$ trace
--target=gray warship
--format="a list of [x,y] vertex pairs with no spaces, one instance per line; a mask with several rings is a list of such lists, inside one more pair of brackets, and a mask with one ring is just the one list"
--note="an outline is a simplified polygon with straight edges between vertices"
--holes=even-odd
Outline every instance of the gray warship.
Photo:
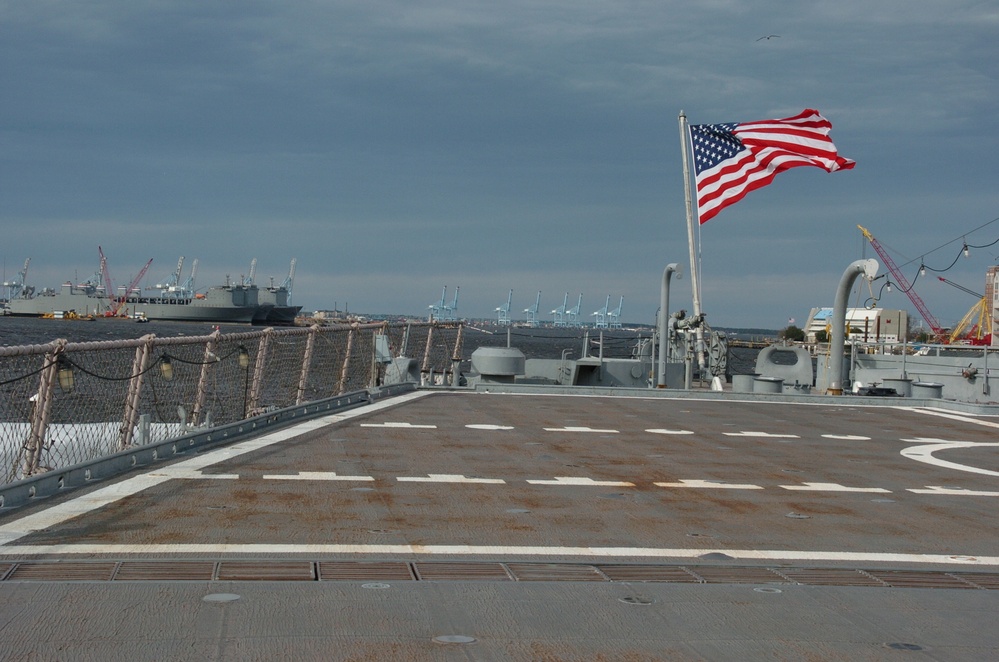
[[72,318],[125,316],[140,319],[153,320],[284,325],[292,324],[301,308],[290,305],[290,281],[279,287],[259,288],[251,282],[232,282],[210,287],[202,293],[194,290],[197,260],[193,264],[190,276],[182,283],[181,278],[184,258],[182,256],[170,279],[151,288],[156,294],[146,295],[132,283],[121,296],[109,296],[107,282],[100,270],[83,283],[64,282],[59,289],[45,288],[38,290],[25,283],[28,261],[15,280],[4,284],[8,289],[7,315],[30,317],[68,317]]

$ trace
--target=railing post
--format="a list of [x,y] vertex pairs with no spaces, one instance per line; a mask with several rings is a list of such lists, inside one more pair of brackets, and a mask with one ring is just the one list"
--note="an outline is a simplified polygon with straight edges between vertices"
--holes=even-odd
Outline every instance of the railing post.
[[348,369],[351,359],[354,337],[357,330],[356,322],[350,329],[348,333],[347,347],[343,363],[341,367],[341,374],[337,385],[337,389],[335,395],[339,395],[344,392],[348,375]]
[[258,409],[261,392],[264,372],[266,365],[269,347],[274,329],[268,328],[264,330],[259,343],[254,368],[254,372],[247,409],[244,413],[244,417],[249,417]]
[[136,348],[136,354],[133,363],[123,421],[119,433],[119,450],[123,450],[131,445],[134,429],[138,419],[139,400],[144,380],[146,365],[155,337],[152,333],[143,337],[143,344]]
[[51,409],[52,395],[56,380],[57,364],[67,340],[61,339],[56,341],[57,345],[52,351],[45,354],[43,358],[43,368],[39,381],[39,388],[34,400],[30,432],[24,448],[25,453],[22,465],[22,473],[25,478],[40,471],[40,463]]
[[300,405],[304,400],[305,393],[307,385],[315,342],[319,328],[318,324],[310,327],[303,358],[296,398],[296,405]]
[[425,384],[427,383],[430,370],[430,355],[433,336],[434,326],[432,323],[428,328],[427,336],[423,360],[421,367],[421,382]]
[[205,346],[205,351],[195,398],[191,421],[192,426],[196,426],[202,424],[201,416],[207,396],[207,392],[208,382],[211,370],[220,360],[216,353],[219,339],[221,331],[217,328],[211,335]]
[[460,386],[460,373],[461,351],[463,336],[463,331],[464,325],[459,322],[457,336],[452,357],[452,369],[451,386]]

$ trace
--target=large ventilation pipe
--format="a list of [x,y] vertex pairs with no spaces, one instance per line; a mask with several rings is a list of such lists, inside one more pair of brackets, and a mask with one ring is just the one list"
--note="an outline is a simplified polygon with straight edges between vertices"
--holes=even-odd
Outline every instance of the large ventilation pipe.
[[828,394],[841,395],[843,391],[843,358],[845,346],[846,328],[846,312],[849,294],[855,280],[862,275],[869,280],[873,280],[877,272],[879,266],[876,260],[872,259],[854,261],[850,264],[843,274],[837,289],[833,313],[832,332],[830,343],[830,365]]

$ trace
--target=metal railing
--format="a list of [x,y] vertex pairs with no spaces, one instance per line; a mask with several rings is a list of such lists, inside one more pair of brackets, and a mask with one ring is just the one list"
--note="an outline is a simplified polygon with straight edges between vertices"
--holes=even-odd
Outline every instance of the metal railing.
[[422,322],[365,324],[263,330],[192,337],[158,337],[149,334],[139,339],[76,343],[58,340],[48,344],[0,348],[0,485],[90,461],[127,449],[176,438],[196,429],[224,425],[267,412],[381,385],[389,362],[400,356],[415,356],[423,382],[452,372],[460,359],[463,326],[457,323]]

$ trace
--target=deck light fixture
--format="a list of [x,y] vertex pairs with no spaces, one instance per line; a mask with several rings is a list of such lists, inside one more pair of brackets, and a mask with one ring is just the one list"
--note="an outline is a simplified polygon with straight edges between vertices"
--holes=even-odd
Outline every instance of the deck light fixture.
[[64,393],[69,393],[73,391],[75,383],[74,371],[70,362],[65,356],[59,355],[57,362],[57,377],[60,388]]
[[965,243],[963,247],[963,253],[966,258],[970,257],[970,251],[968,245]]
[[921,264],[920,270],[919,273],[920,276],[925,276],[926,274],[926,269],[925,264]]
[[891,291],[891,285],[890,281],[886,281],[886,283],[885,288],[887,293],[890,293]]
[[172,362],[170,356],[164,353],[160,358],[160,370],[162,378],[166,381],[172,381],[174,377]]
[[240,345],[238,349],[238,363],[240,367],[244,368],[248,368],[250,362],[250,358],[249,353],[247,349],[244,345]]

